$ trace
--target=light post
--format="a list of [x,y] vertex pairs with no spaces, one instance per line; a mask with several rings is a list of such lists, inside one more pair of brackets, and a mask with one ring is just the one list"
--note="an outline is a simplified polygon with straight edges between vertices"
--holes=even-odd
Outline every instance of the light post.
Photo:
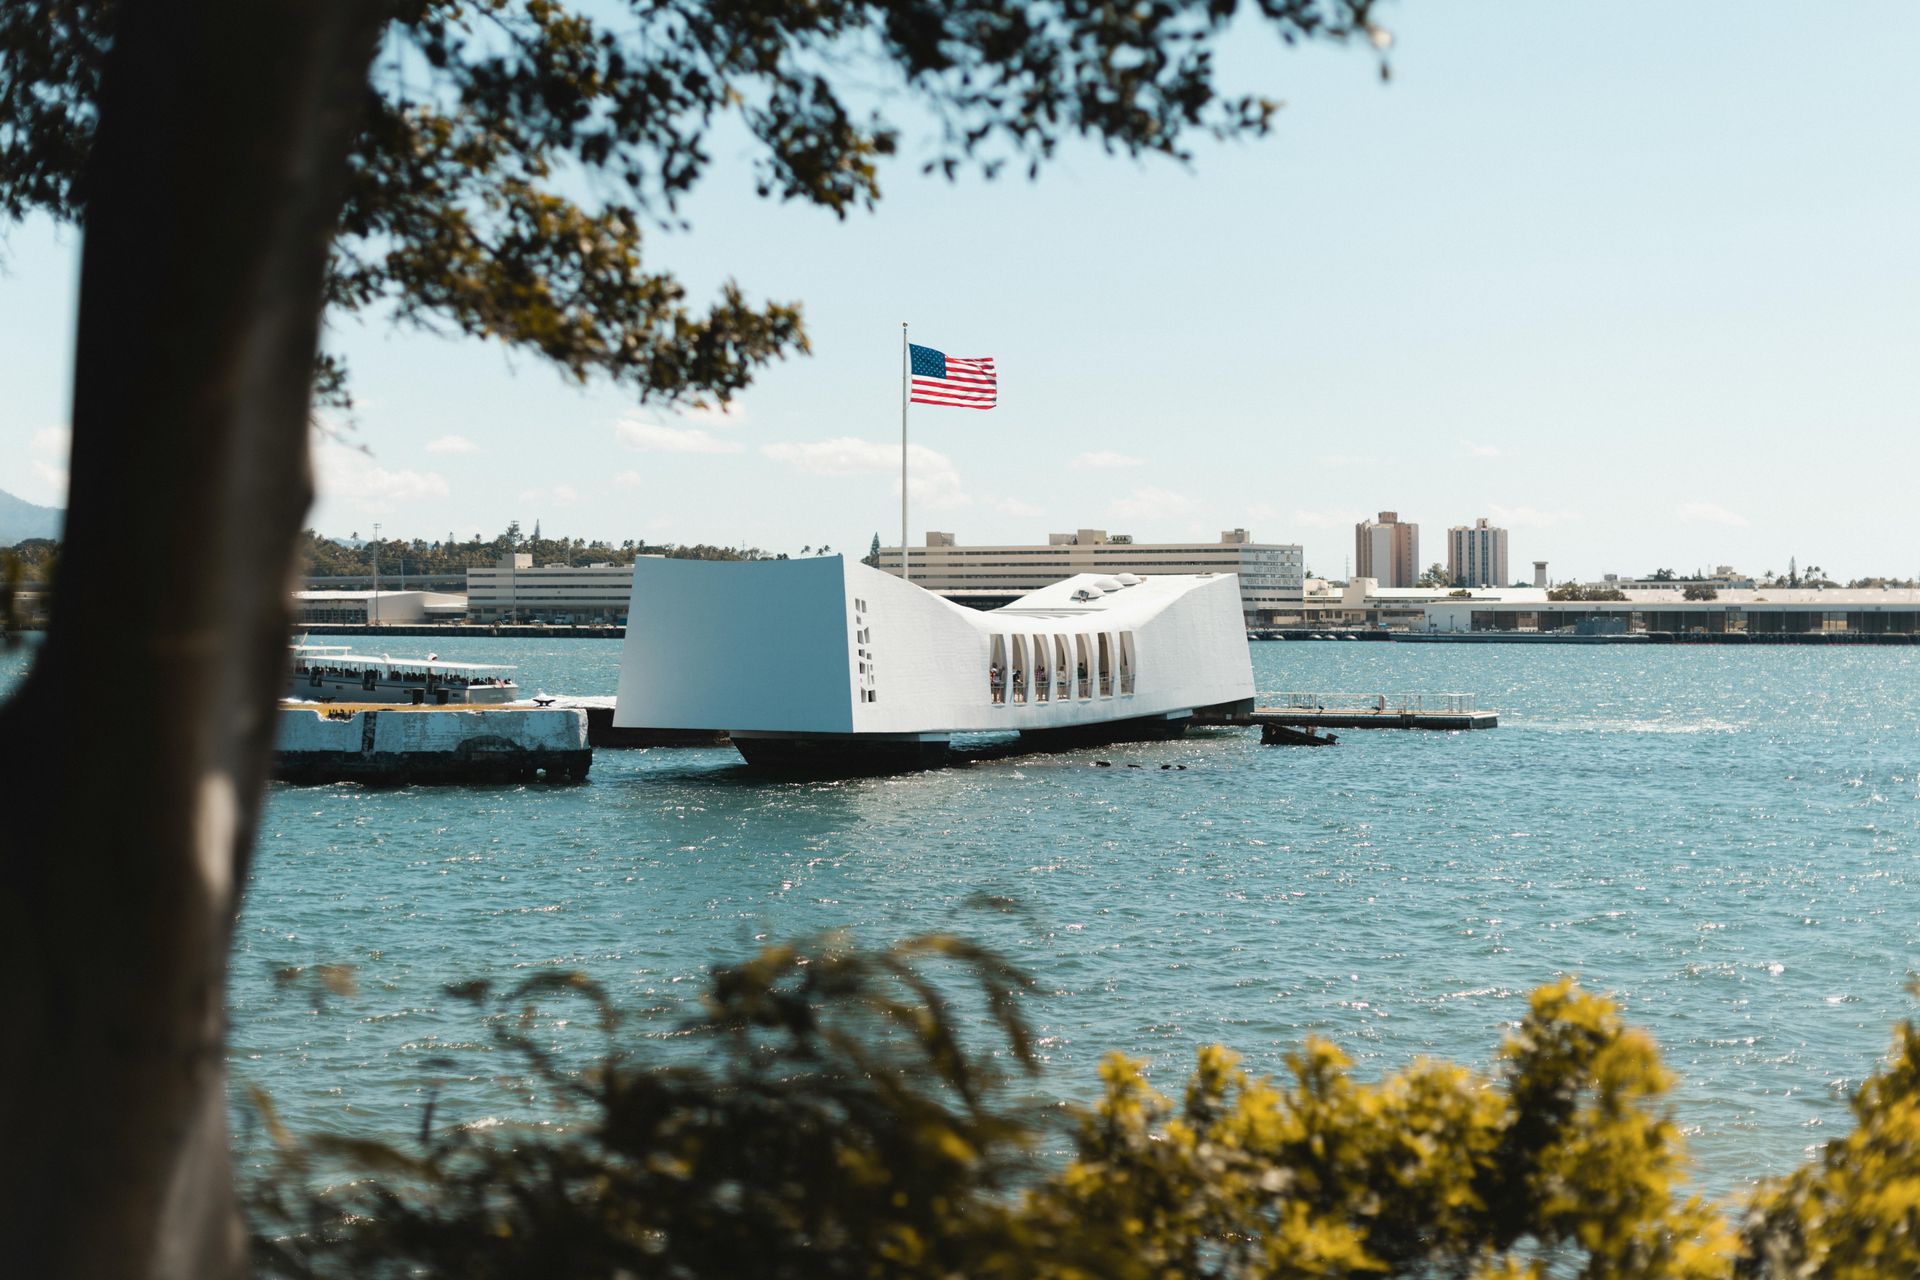
[[373,527],[375,535],[372,553],[372,578],[371,617],[374,625],[379,625],[379,551],[381,524],[376,521]]

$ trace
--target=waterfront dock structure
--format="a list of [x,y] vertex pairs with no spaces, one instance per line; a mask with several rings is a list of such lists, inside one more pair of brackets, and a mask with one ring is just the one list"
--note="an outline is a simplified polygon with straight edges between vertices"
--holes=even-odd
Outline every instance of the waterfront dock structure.
[[1497,712],[1476,708],[1473,694],[1379,694],[1290,692],[1263,696],[1250,711],[1206,718],[1203,723],[1255,726],[1279,725],[1300,728],[1330,728],[1411,729],[1449,731],[1490,729],[1498,726]]
[[[1529,642],[1763,644],[1912,644],[1920,641],[1920,590],[1909,588],[1714,588],[1715,599],[1687,599],[1685,586],[1622,585],[1623,600],[1554,600],[1540,587],[1476,588],[1389,588],[1363,577],[1341,585],[1309,579],[1306,592],[1287,605],[1247,613],[1247,625],[1256,639],[1344,638],[1411,639],[1452,637]],[[311,593],[297,601],[301,630],[324,636],[444,637],[449,636],[623,638],[627,628],[578,608],[537,614],[544,622],[464,624],[450,619],[465,615],[465,604],[428,604],[410,621],[393,593],[382,592],[378,625],[369,622],[369,600],[347,593]],[[969,607],[992,601],[954,589],[935,593]],[[1247,547],[1208,544],[1210,549],[1239,553]]]
[[1655,641],[1721,643],[1831,643],[1863,638],[1868,643],[1912,643],[1920,634],[1920,590],[1905,588],[1734,587],[1678,582],[1656,586],[1625,582],[1617,589],[1622,599],[1555,599],[1541,587],[1392,588],[1358,575],[1343,585],[1311,579],[1299,607],[1256,626],[1255,631],[1297,638],[1316,634],[1386,632],[1398,637],[1454,635],[1500,637],[1647,637]]
[[501,706],[484,708],[287,702],[280,705],[273,770],[281,780],[304,783],[355,781],[377,784],[510,782],[535,780],[576,781],[586,778],[592,759],[586,711],[576,708]]
[[1037,747],[1178,735],[1198,716],[1251,711],[1254,691],[1238,582],[1233,575],[1080,575],[1053,583],[991,613],[967,609],[892,576],[835,556],[808,560],[745,562],[644,561],[635,566],[634,593],[613,726],[726,732],[751,764],[853,772],[941,764],[954,734],[1016,732]]

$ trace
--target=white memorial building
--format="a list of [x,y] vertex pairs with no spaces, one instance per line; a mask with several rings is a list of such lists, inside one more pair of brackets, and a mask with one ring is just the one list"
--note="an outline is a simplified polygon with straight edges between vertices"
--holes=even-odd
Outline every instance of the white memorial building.
[[1045,745],[1178,735],[1199,711],[1251,708],[1254,691],[1238,582],[1232,574],[1154,576],[1081,574],[1032,591],[1001,610],[972,611],[892,576],[836,556],[792,561],[720,562],[645,560],[636,563],[614,724],[618,727],[726,731],[749,763],[803,769],[883,769],[938,764],[954,734],[1014,731]]

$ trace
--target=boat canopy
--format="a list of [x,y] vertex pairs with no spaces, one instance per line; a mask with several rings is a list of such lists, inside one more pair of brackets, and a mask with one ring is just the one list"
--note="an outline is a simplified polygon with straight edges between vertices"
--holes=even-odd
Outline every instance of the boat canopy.
[[390,655],[353,654],[348,646],[311,646],[299,645],[294,647],[298,656],[332,666],[355,667],[381,667],[398,670],[467,673],[507,672],[515,669],[513,665],[464,662],[439,658],[436,654],[423,658],[397,658]]
[[378,662],[391,668],[409,670],[472,672],[502,672],[515,670],[512,665],[452,661],[435,657],[423,658],[394,658],[384,655],[378,659],[354,657],[353,661]]

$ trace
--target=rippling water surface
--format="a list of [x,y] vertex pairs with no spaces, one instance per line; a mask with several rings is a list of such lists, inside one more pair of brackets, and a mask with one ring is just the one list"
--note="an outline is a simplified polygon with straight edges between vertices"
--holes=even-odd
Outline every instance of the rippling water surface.
[[[1261,690],[1472,692],[1501,712],[1501,728],[1483,733],[1351,732],[1336,749],[1263,748],[1249,732],[1200,733],[1178,742],[994,761],[937,773],[830,783],[768,782],[747,773],[730,750],[599,751],[587,785],[373,791],[352,786],[272,788],[235,959],[232,1004],[235,1076],[265,1084],[297,1125],[408,1131],[448,1049],[474,1032],[438,991],[446,981],[558,966],[588,970],[628,1005],[669,1005],[695,992],[706,967],[769,940],[845,926],[866,942],[955,928],[1009,952],[1041,979],[1029,1009],[1050,1061],[1046,1089],[1086,1097],[1100,1053],[1117,1048],[1152,1058],[1162,1088],[1174,1088],[1199,1042],[1226,1041],[1267,1071],[1309,1031],[1333,1036],[1372,1073],[1428,1052],[1482,1063],[1532,987],[1568,972],[1617,995],[1683,1080],[1676,1101],[1710,1192],[1790,1166],[1846,1122],[1842,1099],[1884,1052],[1920,932],[1920,665],[1913,650],[1390,645],[1346,642],[1255,644]],[[447,656],[518,663],[525,687],[610,694],[617,678],[617,642],[501,640],[440,643]],[[360,992],[324,1003],[272,981],[275,971],[318,962],[357,965]],[[981,893],[1016,900],[1013,912],[970,908]]]

